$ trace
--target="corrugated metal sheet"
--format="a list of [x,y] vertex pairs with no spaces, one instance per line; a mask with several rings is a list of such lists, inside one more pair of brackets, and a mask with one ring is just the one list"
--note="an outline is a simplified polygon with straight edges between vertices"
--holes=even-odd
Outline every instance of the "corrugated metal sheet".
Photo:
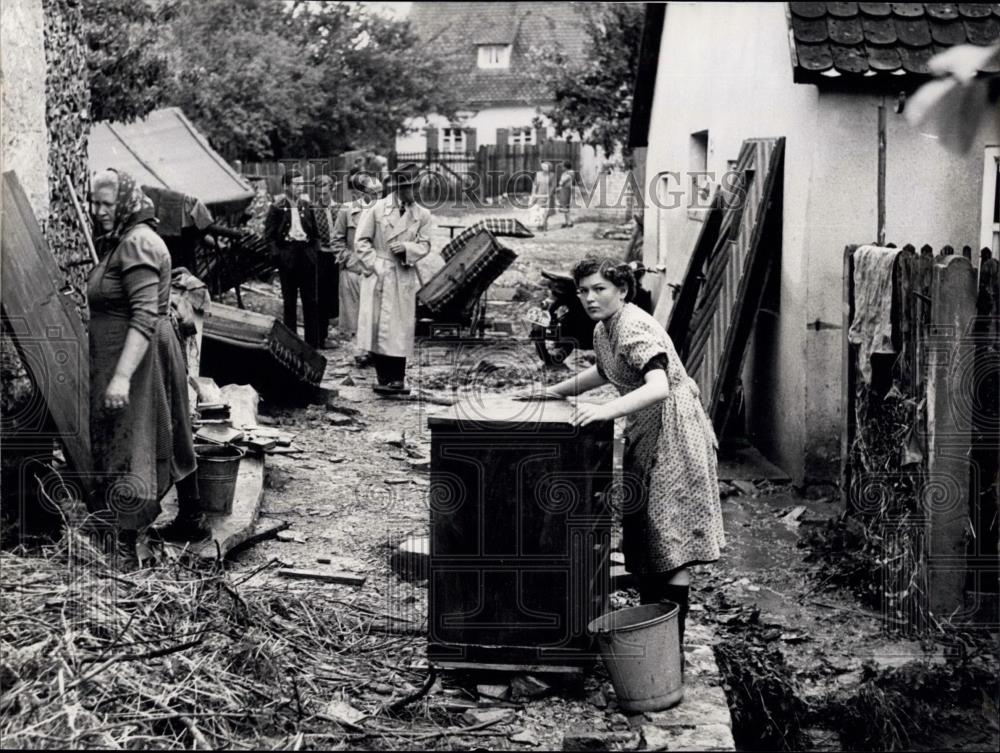
[[122,123],[100,122],[93,125],[89,140],[89,165],[92,172],[112,167],[131,173],[140,184],[170,189],[198,198],[207,205],[249,201],[253,196],[253,190],[241,177],[210,145],[178,108],[165,108],[151,112],[145,119],[128,124]]

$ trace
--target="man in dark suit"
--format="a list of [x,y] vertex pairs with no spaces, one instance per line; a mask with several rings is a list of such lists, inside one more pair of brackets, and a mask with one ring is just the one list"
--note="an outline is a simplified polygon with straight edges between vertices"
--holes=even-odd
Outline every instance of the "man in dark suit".
[[300,172],[292,170],[283,176],[284,194],[276,199],[269,209],[265,224],[265,237],[277,262],[282,291],[284,324],[295,333],[297,325],[297,300],[300,292],[302,299],[305,341],[314,348],[322,347],[322,331],[317,299],[319,240],[315,220],[308,199],[302,196],[304,180]]

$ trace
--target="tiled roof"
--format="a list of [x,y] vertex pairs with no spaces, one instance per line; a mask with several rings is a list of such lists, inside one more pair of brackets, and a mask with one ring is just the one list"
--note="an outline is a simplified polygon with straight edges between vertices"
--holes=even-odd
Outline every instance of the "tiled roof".
[[[597,11],[592,4],[572,2],[414,2],[408,17],[417,35],[428,47],[448,53],[448,74],[444,80],[455,86],[461,109],[494,105],[541,104],[551,101],[552,95],[542,83],[526,78],[532,67],[531,54],[545,48],[558,50],[572,61],[582,60],[586,50],[585,13]],[[479,69],[477,48],[478,44],[512,44],[510,67],[506,69]]]
[[793,61],[796,82],[828,83],[834,73],[852,80],[897,81],[902,78],[922,80],[929,75],[928,62],[934,55],[954,45],[962,44],[989,45],[1000,39],[1000,3],[937,3],[789,2]]

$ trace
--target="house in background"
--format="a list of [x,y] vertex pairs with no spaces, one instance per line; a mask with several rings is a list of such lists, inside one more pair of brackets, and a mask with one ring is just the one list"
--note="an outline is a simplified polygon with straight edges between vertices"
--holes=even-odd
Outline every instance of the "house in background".
[[1000,152],[1000,122],[990,118],[965,156],[946,151],[935,138],[908,125],[902,113],[908,95],[929,78],[927,62],[937,52],[957,44],[988,45],[1000,39],[1000,4],[809,3],[682,3],[648,6],[633,113],[631,146],[644,149],[644,187],[659,194],[662,206],[646,201],[644,262],[665,267],[655,314],[665,325],[673,302],[667,284],[681,284],[705,213],[665,201],[671,191],[692,195],[709,188],[689,173],[703,171],[722,176],[750,137],[785,138],[780,248],[767,250],[779,258],[773,301],[758,315],[742,370],[749,439],[797,483],[836,480],[840,468],[843,259],[845,245],[875,242],[879,227],[879,141],[884,138],[884,238],[899,245],[973,247],[972,263],[978,265],[978,248],[989,245],[998,253],[997,159]]
[[[583,61],[586,49],[585,13],[599,12],[592,4],[573,2],[413,2],[408,18],[423,44],[448,55],[448,69],[444,79],[454,86],[459,108],[454,121],[433,113],[408,121],[407,130],[396,137],[396,153],[422,153],[429,151],[470,154],[483,145],[536,145],[553,136],[551,127],[536,129],[532,122],[553,102],[546,86],[532,77],[534,56],[541,50],[557,50],[570,61]],[[593,180],[602,165],[593,147],[582,148],[580,169],[584,180]]]

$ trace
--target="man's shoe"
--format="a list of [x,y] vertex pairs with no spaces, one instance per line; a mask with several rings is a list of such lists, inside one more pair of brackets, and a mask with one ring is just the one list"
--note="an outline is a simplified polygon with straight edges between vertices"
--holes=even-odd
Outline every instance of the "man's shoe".
[[194,516],[183,516],[179,515],[170,523],[162,527],[151,529],[155,535],[166,541],[177,541],[196,542],[210,538],[212,533],[204,514],[199,514]]

